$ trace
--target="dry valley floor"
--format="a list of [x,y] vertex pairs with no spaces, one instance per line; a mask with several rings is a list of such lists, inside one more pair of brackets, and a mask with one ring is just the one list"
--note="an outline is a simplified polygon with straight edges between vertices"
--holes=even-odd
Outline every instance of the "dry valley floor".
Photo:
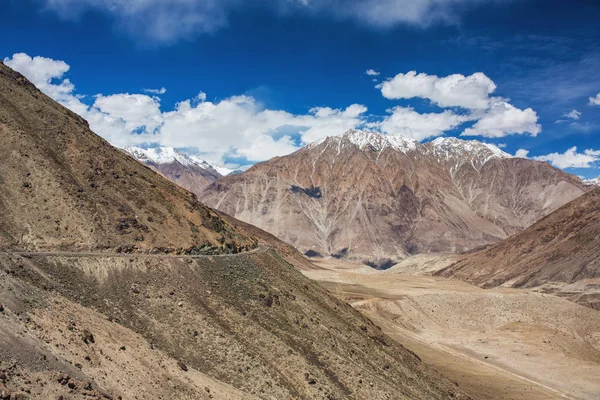
[[558,297],[524,290],[501,288],[486,290],[461,281],[428,276],[410,276],[389,272],[379,272],[366,267],[335,260],[316,262],[323,270],[304,271],[305,275],[319,282],[333,294],[362,312],[393,338],[439,370],[473,398],[485,399],[600,399],[600,320],[600,312]]

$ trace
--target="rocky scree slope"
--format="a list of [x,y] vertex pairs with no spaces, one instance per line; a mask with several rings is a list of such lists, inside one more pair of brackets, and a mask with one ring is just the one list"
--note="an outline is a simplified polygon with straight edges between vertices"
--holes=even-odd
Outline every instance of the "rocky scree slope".
[[348,256],[370,261],[377,267],[385,267],[387,258],[398,259],[413,254],[428,252],[459,252],[494,243],[524,229],[542,217],[588,190],[581,180],[541,162],[513,157],[494,146],[476,141],[465,141],[454,138],[440,138],[425,144],[407,138],[353,130],[340,137],[328,137],[287,156],[275,158],[256,165],[243,174],[221,178],[206,188],[199,196],[204,203],[244,221],[264,229],[309,255],[343,257]]

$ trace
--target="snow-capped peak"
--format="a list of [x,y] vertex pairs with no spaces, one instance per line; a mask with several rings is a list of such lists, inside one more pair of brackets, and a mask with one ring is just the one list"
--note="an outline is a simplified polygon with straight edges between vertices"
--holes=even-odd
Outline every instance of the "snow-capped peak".
[[212,167],[222,176],[227,176],[235,172],[239,170],[235,170],[222,166],[216,165]]
[[513,156],[503,151],[495,145],[474,140],[464,140],[453,137],[440,137],[430,142],[431,149],[438,158],[456,162],[457,166],[465,162],[469,162],[478,168],[485,164],[489,160],[495,158],[513,158]]
[[362,150],[369,148],[380,152],[387,148],[391,148],[406,153],[416,149],[419,143],[416,140],[398,135],[383,134],[378,132],[372,132],[354,129],[352,129],[340,136],[330,136],[322,138],[308,145],[306,148],[313,148],[329,140],[333,140],[341,146],[350,144],[355,146]]
[[381,151],[389,147],[402,152],[406,153],[417,148],[418,141],[398,135],[385,134],[352,129],[346,132],[342,137],[354,144],[361,149],[367,148],[367,146],[377,151]]
[[585,185],[596,186],[600,186],[600,176],[596,178],[582,180],[582,181]]
[[466,152],[470,153],[485,152],[487,151],[499,158],[512,158],[513,156],[503,151],[495,145],[474,140],[464,140],[453,137],[439,137],[432,141],[432,143],[436,150],[450,152]]
[[191,167],[196,167],[213,172],[219,173],[221,175],[227,175],[218,170],[220,169],[227,174],[232,171],[224,167],[215,167],[204,160],[196,156],[191,156],[183,153],[171,147],[161,147],[144,149],[136,146],[124,148],[124,150],[138,160],[144,163],[163,164],[168,164],[176,162],[184,166]]

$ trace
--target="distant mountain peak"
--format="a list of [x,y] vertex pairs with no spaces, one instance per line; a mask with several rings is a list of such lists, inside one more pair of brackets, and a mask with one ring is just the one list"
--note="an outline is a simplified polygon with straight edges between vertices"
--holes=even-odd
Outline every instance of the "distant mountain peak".
[[439,137],[427,144],[428,152],[432,152],[440,161],[448,161],[454,163],[454,169],[465,163],[470,163],[477,171],[491,159],[504,159],[513,158],[513,156],[503,151],[495,145],[474,140],[464,140],[453,137]]
[[378,132],[352,129],[340,136],[328,136],[308,145],[305,149],[311,149],[325,143],[334,143],[339,146],[353,145],[362,150],[368,149],[380,152],[387,148],[390,148],[405,154],[416,151],[420,152],[426,155],[433,155],[438,159],[452,162],[457,166],[466,162],[470,163],[479,168],[492,158],[513,158],[513,156],[503,151],[495,145],[474,140],[465,140],[454,137],[440,137],[426,144],[422,144],[417,140],[399,135],[385,134]]
[[600,176],[596,178],[582,180],[582,181],[585,185],[592,186],[600,186]]
[[169,147],[144,148],[133,146],[122,149],[127,153],[140,162],[146,165],[165,177],[192,192],[199,193],[205,186],[210,184],[216,180],[231,173],[231,170],[222,166],[215,166],[196,156],[186,154],[176,149]]
[[440,137],[435,139],[431,142],[436,150],[442,152],[444,151],[449,153],[466,152],[472,153],[481,152],[488,152],[492,155],[498,158],[513,158],[513,156],[503,151],[498,147],[492,144],[481,142],[477,140],[464,140],[453,137]]
[[381,151],[388,147],[406,153],[416,149],[419,142],[413,139],[404,137],[399,135],[394,135],[384,134],[377,132],[358,130],[353,129],[348,131],[342,136],[342,140],[346,140],[354,144],[361,149],[367,148],[367,146],[377,151]]
[[159,165],[170,164],[176,162],[186,167],[194,167],[206,170],[213,173],[223,176],[231,172],[231,170],[227,168],[219,166],[215,166],[196,156],[188,155],[178,150],[171,147],[163,147],[149,148],[145,149],[137,146],[133,146],[122,149],[141,162]]
[[339,146],[349,145],[353,145],[362,150],[369,149],[380,152],[387,148],[391,148],[406,154],[411,151],[416,150],[419,145],[418,141],[398,135],[383,134],[378,132],[354,129],[350,129],[341,136],[328,136],[309,144],[306,148],[310,149],[320,145],[326,142],[336,142]]

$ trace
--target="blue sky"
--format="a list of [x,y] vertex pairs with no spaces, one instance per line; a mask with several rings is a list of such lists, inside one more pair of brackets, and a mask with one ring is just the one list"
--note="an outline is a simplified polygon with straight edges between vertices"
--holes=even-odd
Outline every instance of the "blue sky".
[[[425,141],[441,136],[460,136],[496,144],[509,153],[538,157],[579,176],[600,176],[600,23],[599,1],[471,0],[267,0],[260,1],[222,0],[0,0],[0,58],[33,80],[45,92],[86,117],[95,131],[116,145],[172,146],[199,154],[213,162],[245,165],[286,153],[326,135],[340,134],[355,126],[391,134],[401,134]],[[371,68],[378,75],[364,73]]]

